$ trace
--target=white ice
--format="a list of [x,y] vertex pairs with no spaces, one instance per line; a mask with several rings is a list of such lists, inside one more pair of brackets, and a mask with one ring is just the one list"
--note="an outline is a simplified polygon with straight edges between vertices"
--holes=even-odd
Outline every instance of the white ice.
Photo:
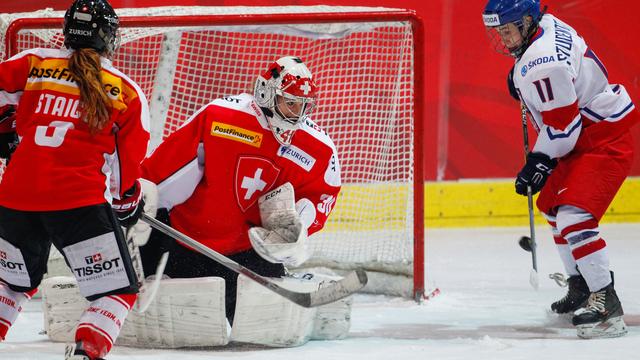
[[[337,341],[314,341],[298,348],[278,349],[233,345],[221,348],[193,350],[153,350],[116,347],[107,358],[111,360],[173,360],[220,359],[291,360],[422,359],[525,360],[558,359],[639,359],[636,347],[640,340],[640,245],[640,224],[602,225],[602,235],[607,242],[612,268],[615,272],[616,288],[623,304],[629,332],[626,337],[611,339],[579,340],[568,320],[549,314],[547,308],[551,302],[563,296],[566,291],[547,278],[549,273],[563,271],[549,231],[538,226],[540,289],[536,293],[529,284],[531,257],[516,244],[519,237],[528,234],[528,228],[499,228],[436,230],[427,231],[427,274],[429,286],[439,288],[442,293],[420,305],[408,300],[378,296],[359,295],[355,298],[349,339]],[[45,335],[40,335],[43,319],[39,301],[34,299],[25,309],[4,343],[0,343],[0,360],[37,360],[62,359],[64,344],[50,342]]]

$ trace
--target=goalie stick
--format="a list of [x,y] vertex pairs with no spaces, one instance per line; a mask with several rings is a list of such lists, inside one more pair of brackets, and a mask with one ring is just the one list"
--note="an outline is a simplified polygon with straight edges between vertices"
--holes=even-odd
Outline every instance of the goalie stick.
[[321,287],[317,290],[309,292],[296,292],[282,287],[269,279],[258,274],[223,255],[203,245],[197,241],[148,215],[143,213],[140,219],[146,222],[152,227],[180,242],[192,248],[236,273],[244,275],[250,279],[296,304],[306,308],[315,307],[337,301],[354,293],[366,285],[367,281],[367,276],[364,270],[358,269],[349,273],[344,277],[338,281],[330,282],[328,286]]
[[144,313],[148,308],[155,298],[160,285],[160,281],[168,260],[169,253],[167,252],[163,253],[157,265],[154,279],[150,280],[146,279],[143,270],[141,256],[132,236],[134,230],[131,226],[126,232],[126,244],[129,250],[132,263],[138,279],[139,291],[137,300],[132,309],[136,312],[140,313]]

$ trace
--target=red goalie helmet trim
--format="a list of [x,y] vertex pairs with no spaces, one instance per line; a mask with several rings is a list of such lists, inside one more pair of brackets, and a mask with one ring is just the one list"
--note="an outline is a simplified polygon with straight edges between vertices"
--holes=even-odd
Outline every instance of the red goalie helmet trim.
[[281,87],[282,91],[288,94],[298,97],[315,98],[317,89],[317,87],[315,83],[312,79],[304,77],[298,77],[288,72],[283,78]]

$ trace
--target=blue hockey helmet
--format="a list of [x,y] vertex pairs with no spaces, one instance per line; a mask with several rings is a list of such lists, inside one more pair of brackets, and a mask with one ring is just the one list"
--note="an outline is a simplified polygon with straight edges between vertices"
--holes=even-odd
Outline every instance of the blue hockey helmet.
[[[483,12],[483,20],[485,25],[489,30],[504,26],[513,23],[519,31],[523,39],[520,43],[515,46],[500,45],[499,37],[494,34],[490,37],[499,52],[509,54],[518,58],[524,52],[529,44],[530,39],[535,31],[543,13],[540,8],[540,0],[489,0]],[[530,21],[524,20],[530,16]]]

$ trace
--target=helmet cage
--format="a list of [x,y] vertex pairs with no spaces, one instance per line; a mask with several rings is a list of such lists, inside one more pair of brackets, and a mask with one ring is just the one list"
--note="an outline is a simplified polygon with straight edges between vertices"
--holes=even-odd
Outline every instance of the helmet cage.
[[[502,54],[509,55],[518,58],[525,52],[538,28],[538,24],[546,9],[540,11],[540,0],[489,0],[483,13],[483,20],[488,32],[490,43],[497,52]],[[505,44],[503,39],[508,38],[509,33],[517,29],[521,38],[519,42],[511,44]]]
[[[529,27],[531,29],[532,25],[526,26],[525,20],[521,19],[516,21],[496,26],[487,27],[487,33],[491,45],[495,51],[501,54],[519,57],[524,51],[528,45]],[[508,25],[513,24],[520,36],[520,41],[509,47],[503,42],[503,34],[514,30]]]
[[258,76],[254,91],[255,100],[259,106],[266,109],[265,113],[270,127],[278,142],[284,145],[289,145],[295,132],[299,127],[302,120],[310,114],[315,107],[317,87],[312,79],[312,75],[301,59],[294,57],[283,57],[274,62],[263,75]]
[[279,90],[276,90],[276,95],[274,101],[275,102],[274,107],[275,113],[281,117],[283,121],[289,122],[290,124],[295,125],[301,120],[312,112],[316,105],[316,101],[315,98],[300,97],[285,93]]

